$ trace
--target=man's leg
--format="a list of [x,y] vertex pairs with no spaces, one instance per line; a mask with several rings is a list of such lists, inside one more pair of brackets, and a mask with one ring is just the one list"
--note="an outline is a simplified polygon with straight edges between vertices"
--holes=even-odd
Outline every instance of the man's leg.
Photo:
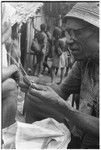
[[68,75],[69,67],[66,67],[65,77]]
[[57,76],[59,68],[60,67],[56,67],[56,70],[55,75]]
[[43,63],[43,69],[42,73],[44,74],[45,70],[47,67],[47,57],[46,55]]
[[36,75],[37,63],[37,56],[35,55],[33,55],[33,75]]
[[56,84],[61,84],[64,76],[64,68],[61,68],[60,79],[60,81]]
[[17,85],[15,81],[16,80],[14,80],[10,78],[8,79],[2,83],[2,128],[8,127],[9,126],[15,122],[15,119],[17,107],[17,95],[18,97]]
[[36,75],[38,76],[40,72],[40,58],[41,58],[40,54],[37,54],[37,58],[36,71]]
[[48,61],[47,63],[48,59],[48,56],[45,56],[45,59],[43,65],[43,72],[44,74],[46,67],[48,69],[48,73],[50,73],[50,67],[48,65]]
[[51,69],[51,83],[55,82],[54,81],[55,75],[55,66],[52,66]]
[[40,73],[42,73],[43,69],[43,65],[45,57],[45,54],[41,53],[43,54],[40,54]]

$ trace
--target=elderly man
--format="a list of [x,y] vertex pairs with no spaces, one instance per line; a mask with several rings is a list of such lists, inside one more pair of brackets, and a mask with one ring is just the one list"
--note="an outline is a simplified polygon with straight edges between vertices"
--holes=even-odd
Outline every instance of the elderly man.
[[[52,117],[59,121],[65,123],[68,119],[76,128],[76,132],[72,133],[78,135],[82,140],[80,148],[99,148],[99,138],[98,140],[99,134],[99,92],[99,29],[98,24],[99,26],[98,7],[99,7],[97,2],[88,3],[84,2],[82,3],[77,3],[67,15],[64,20],[66,23],[66,28],[70,35],[73,42],[69,46],[69,48],[74,57],[76,61],[65,81],[58,87],[53,85],[52,87],[43,86],[35,84],[32,84],[29,89],[27,94],[26,111],[26,121],[30,123],[34,121],[35,117],[38,119],[42,119],[48,117]],[[80,102],[78,111],[68,105],[65,101],[71,93],[80,93]],[[27,80],[23,86],[23,91],[26,91],[28,87]]]

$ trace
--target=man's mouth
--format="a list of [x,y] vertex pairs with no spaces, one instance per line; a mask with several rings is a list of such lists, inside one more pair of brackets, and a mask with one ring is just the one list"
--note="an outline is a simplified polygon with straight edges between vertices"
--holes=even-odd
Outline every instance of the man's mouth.
[[68,48],[70,52],[79,52],[79,49],[77,48],[72,48],[70,47]]
[[76,49],[71,49],[72,52],[78,52],[80,50]]

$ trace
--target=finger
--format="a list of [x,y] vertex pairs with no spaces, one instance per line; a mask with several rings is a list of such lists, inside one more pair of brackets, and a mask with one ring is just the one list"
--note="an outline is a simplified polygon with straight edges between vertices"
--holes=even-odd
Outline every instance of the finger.
[[23,82],[21,81],[19,84],[20,87],[22,92],[27,93],[29,88],[29,86]]
[[23,79],[23,80],[26,84],[30,85],[31,83],[30,78],[29,80],[28,76],[24,76]]
[[28,93],[27,96],[32,102],[33,100],[33,104],[34,102],[36,106],[38,103],[39,106],[43,103],[41,99],[39,97],[35,96],[32,95]]
[[29,90],[29,94],[33,95],[31,96],[35,96],[41,98],[42,98],[44,94],[43,95],[43,91],[37,90],[33,88],[30,88]]
[[25,93],[29,92],[28,91],[28,88],[21,88],[21,91]]
[[28,84],[28,85],[32,83],[38,83],[38,80],[40,80],[34,77],[32,78],[34,79],[30,79],[30,76],[24,76],[23,81],[24,79],[24,82]]
[[33,83],[31,87],[32,87],[37,90],[42,91],[46,91],[47,89],[47,87],[43,85]]
[[21,81],[19,84],[20,87],[23,88],[27,88],[28,90],[29,86],[29,85]]

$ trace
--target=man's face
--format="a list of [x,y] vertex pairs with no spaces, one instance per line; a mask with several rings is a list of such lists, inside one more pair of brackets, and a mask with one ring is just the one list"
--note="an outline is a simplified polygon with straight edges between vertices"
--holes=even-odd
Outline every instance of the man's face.
[[71,52],[75,59],[76,60],[82,60],[90,58],[90,59],[94,59],[98,60],[99,56],[99,36],[98,29],[95,28],[97,27],[89,26],[89,24],[86,24],[82,22],[77,19],[68,19],[67,23],[66,24],[66,28],[68,28],[68,32],[70,35],[72,43],[69,44],[69,48]]

